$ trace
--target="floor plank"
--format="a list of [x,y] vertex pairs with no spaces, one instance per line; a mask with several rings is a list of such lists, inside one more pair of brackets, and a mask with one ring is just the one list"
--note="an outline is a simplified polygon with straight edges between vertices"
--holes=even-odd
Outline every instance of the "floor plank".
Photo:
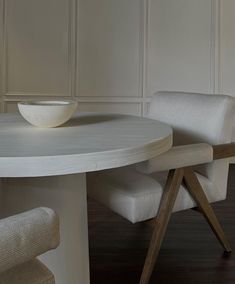
[[[228,197],[226,201],[216,203],[213,207],[225,231],[234,251],[229,258],[224,256],[220,245],[215,237],[212,233],[207,223],[199,213],[192,210],[189,210],[173,214],[158,260],[157,265],[155,269],[150,283],[167,284],[171,283],[190,284],[235,284],[235,165],[231,165],[230,169],[228,189]],[[104,207],[89,199],[88,205],[90,248],[91,280],[91,284],[137,284],[140,276],[151,235],[151,229],[147,226],[143,224],[139,224],[133,225]]]

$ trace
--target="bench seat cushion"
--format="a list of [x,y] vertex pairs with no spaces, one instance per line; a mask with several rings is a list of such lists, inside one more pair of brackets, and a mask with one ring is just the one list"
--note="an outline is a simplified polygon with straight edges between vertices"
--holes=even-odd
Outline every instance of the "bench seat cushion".
[[[106,206],[115,212],[119,214],[133,223],[139,222],[150,219],[156,216],[167,176],[167,172],[161,172],[148,175],[136,171],[135,166],[130,166],[117,169],[88,174],[88,195]],[[225,197],[208,179],[198,173],[197,175],[200,181],[210,202],[213,202],[225,199]],[[183,210],[195,207],[195,203],[183,186],[181,186],[174,208],[174,212]]]

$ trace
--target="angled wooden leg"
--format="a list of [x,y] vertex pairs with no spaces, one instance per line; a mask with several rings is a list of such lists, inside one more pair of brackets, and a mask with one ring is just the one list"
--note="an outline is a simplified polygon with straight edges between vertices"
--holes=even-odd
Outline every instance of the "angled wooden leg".
[[183,178],[184,170],[182,169],[178,169],[174,170],[170,170],[167,181],[162,197],[157,216],[155,219],[155,224],[153,233],[152,237],[145,262],[141,278],[139,284],[147,284],[149,281],[157,259],[159,252],[170,218],[175,201],[181,184]]
[[185,168],[184,175],[184,180],[186,184],[186,187],[189,192],[197,204],[200,209],[201,212],[205,217],[214,233],[221,244],[224,248],[226,252],[231,252],[231,248],[229,243],[217,218],[209,202],[199,181],[197,177],[192,168]]

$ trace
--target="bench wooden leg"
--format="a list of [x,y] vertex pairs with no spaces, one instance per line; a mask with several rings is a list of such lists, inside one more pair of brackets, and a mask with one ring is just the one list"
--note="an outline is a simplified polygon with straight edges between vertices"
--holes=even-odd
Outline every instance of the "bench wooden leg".
[[152,237],[145,262],[141,278],[139,284],[145,284],[149,283],[150,278],[156,262],[159,252],[170,218],[173,208],[183,177],[184,169],[177,169],[175,170],[170,170],[167,181],[162,197],[157,216],[155,219],[155,224],[153,233]]
[[227,252],[231,252],[231,248],[229,243],[219,222],[209,202],[199,181],[197,177],[192,168],[185,168],[184,173],[184,179],[187,189],[197,204],[202,214],[203,214],[217,238],[225,250]]

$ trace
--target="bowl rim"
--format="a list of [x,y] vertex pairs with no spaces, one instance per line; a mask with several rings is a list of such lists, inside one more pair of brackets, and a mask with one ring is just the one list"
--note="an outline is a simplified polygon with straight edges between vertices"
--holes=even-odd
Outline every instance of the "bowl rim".
[[29,101],[24,101],[18,102],[18,106],[22,105],[25,106],[33,106],[54,107],[63,106],[74,105],[78,103],[76,100],[27,100]]

